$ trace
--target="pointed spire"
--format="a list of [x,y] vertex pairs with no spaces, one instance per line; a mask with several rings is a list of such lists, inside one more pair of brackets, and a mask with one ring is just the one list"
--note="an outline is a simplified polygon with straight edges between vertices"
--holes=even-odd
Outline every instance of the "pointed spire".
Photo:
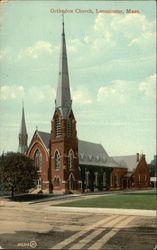
[[61,45],[60,58],[59,69],[58,84],[56,98],[56,109],[59,109],[63,118],[67,118],[68,115],[71,109],[71,102],[72,104],[71,98],[69,81],[68,66],[67,58],[66,45],[64,29],[64,14],[62,17],[62,34]]
[[24,154],[27,150],[28,147],[27,146],[28,135],[27,132],[25,119],[24,106],[24,102],[22,99],[22,115],[21,124],[19,136],[19,143],[18,152],[19,152]]
[[25,119],[24,106],[22,106],[22,114],[21,127],[20,132],[21,134],[25,134],[26,135],[27,134],[26,125]]
[[63,25],[62,35],[66,35],[64,33],[64,12],[62,15],[62,27]]

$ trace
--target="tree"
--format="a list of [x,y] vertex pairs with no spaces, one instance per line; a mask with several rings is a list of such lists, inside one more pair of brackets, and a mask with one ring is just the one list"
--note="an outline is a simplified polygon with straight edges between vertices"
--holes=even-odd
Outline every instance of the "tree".
[[37,170],[36,169],[32,160],[24,155],[20,153],[16,153],[10,152],[9,153],[3,154],[0,157],[0,184],[3,190],[10,191],[11,191],[12,198],[13,196],[15,191],[19,193],[20,192],[27,192],[25,191],[36,186],[36,182],[38,178]]
[[148,164],[148,166],[150,170],[150,176],[153,177],[157,176],[157,155],[155,155],[153,160],[152,160],[150,164]]

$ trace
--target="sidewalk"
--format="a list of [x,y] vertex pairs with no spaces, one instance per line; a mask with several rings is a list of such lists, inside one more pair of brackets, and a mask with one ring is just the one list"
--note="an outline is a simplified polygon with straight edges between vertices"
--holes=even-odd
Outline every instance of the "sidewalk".
[[59,212],[80,213],[86,213],[107,214],[111,214],[128,215],[146,216],[149,216],[156,217],[156,211],[154,210],[149,210],[131,209],[126,209],[108,208],[89,208],[71,207],[65,207],[55,206],[52,206],[48,207],[42,209],[45,211]]

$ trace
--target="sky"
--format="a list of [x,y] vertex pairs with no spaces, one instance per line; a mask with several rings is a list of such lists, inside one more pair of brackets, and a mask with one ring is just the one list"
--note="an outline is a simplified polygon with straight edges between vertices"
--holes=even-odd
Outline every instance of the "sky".
[[[127,155],[137,154],[137,152],[146,154],[146,158],[149,163],[156,153],[156,43],[156,5],[154,1],[55,1],[5,1],[1,6],[0,41],[0,153],[10,151],[17,151],[18,145],[18,134],[20,129],[22,110],[22,98],[24,102],[26,123],[29,140],[29,144],[37,126],[39,131],[51,132],[51,120],[54,114],[59,65],[59,60],[62,26],[62,16],[58,9],[74,12],[64,14],[69,73],[73,110],[77,123],[77,131],[79,139],[102,144],[110,156]],[[127,13],[127,9],[133,10],[139,13]],[[122,13],[110,13],[114,10],[120,10]],[[109,13],[99,13],[103,11],[110,10]]]

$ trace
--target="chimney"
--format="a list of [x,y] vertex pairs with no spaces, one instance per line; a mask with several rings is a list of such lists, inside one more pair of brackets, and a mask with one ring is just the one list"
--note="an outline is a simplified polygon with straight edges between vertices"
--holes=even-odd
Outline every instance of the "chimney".
[[139,153],[135,154],[137,155],[136,160],[136,162],[139,162]]

